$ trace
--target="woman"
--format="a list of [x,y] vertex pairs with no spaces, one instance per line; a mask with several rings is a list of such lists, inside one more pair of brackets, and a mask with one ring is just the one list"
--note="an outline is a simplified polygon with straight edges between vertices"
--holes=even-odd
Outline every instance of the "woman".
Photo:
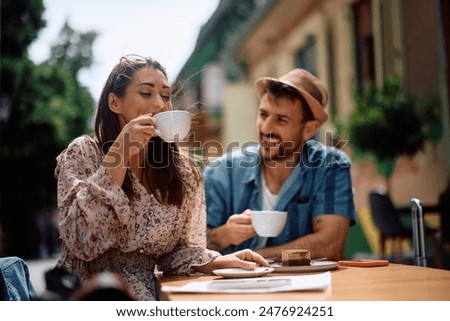
[[156,61],[150,58],[123,57],[113,69],[107,80],[100,97],[95,123],[95,137],[83,136],[76,139],[58,156],[55,175],[58,180],[59,231],[62,239],[62,255],[57,265],[76,273],[83,280],[91,279],[97,273],[107,271],[117,273],[125,279],[139,300],[157,300],[154,272],[155,266],[166,274],[186,274],[211,273],[212,269],[234,267],[252,269],[257,264],[268,266],[267,262],[259,255],[249,250],[223,256],[216,252],[206,249],[206,220],[203,184],[200,170],[190,158],[179,151],[176,144],[164,142],[157,136],[152,115],[172,109],[171,92],[165,69]]

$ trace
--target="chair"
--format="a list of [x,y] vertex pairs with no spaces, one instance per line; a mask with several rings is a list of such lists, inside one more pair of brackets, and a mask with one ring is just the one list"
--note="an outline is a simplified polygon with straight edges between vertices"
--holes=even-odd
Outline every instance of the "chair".
[[[401,242],[404,240],[412,241],[412,231],[410,227],[405,227],[400,218],[400,212],[396,209],[387,193],[379,190],[374,190],[369,193],[369,201],[373,220],[380,233],[380,246],[382,258],[386,258],[386,241],[392,239],[395,247],[399,263],[403,263],[404,259]],[[434,254],[436,266],[441,267],[442,264],[436,236],[439,230],[427,227],[425,229],[425,234],[431,242]]]

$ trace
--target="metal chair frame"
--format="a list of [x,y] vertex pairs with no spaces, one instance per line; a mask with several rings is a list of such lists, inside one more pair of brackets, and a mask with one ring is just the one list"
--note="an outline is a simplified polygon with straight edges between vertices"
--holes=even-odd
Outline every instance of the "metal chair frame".
[[[369,202],[373,220],[380,233],[380,242],[381,258],[386,259],[386,244],[389,239],[393,240],[393,244],[395,248],[392,252],[397,254],[397,259],[399,263],[404,263],[404,256],[402,246],[402,241],[407,240],[413,240],[413,245],[415,249],[419,246],[419,239],[414,240],[415,235],[419,236],[420,226],[416,225],[417,220],[412,222],[412,230],[405,227],[400,218],[400,212],[396,209],[387,193],[379,190],[374,190],[369,193]],[[442,262],[439,250],[436,236],[439,230],[425,227],[423,220],[423,214],[421,220],[418,218],[416,202],[420,204],[420,200],[414,198],[414,206],[415,216],[422,222],[423,236],[422,240],[424,245],[424,238],[428,236],[432,247],[437,268],[442,266]],[[425,256],[425,261],[420,264],[426,263],[425,245],[419,255]],[[414,231],[416,227],[419,229]]]

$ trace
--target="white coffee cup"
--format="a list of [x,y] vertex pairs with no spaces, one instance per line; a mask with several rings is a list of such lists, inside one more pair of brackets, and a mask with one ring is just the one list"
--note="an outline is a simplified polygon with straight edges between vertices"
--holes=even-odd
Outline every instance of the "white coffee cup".
[[279,235],[282,231],[286,223],[287,219],[287,212],[277,211],[269,211],[252,211],[252,224],[255,230],[259,236],[266,237],[275,237]]
[[169,142],[182,141],[188,134],[190,130],[191,126],[191,113],[187,111],[183,110],[172,110],[170,111],[162,112],[158,113],[153,116],[155,123],[155,128],[157,129],[157,133],[164,141]]

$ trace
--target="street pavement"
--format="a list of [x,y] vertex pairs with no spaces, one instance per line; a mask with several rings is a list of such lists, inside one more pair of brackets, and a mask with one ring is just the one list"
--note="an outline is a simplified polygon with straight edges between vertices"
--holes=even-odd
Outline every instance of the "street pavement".
[[28,266],[30,273],[30,278],[33,285],[39,295],[42,294],[45,289],[45,282],[44,273],[48,270],[52,269],[55,266],[58,259],[58,256],[54,257],[36,260],[27,260],[26,262]]

